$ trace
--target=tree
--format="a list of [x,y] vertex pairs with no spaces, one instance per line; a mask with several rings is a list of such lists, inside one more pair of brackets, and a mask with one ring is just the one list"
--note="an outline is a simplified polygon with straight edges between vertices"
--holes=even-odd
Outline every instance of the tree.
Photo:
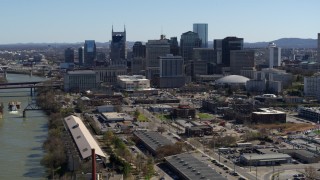
[[314,167],[310,166],[309,166],[305,168],[305,175],[308,180],[314,180],[317,178],[316,175],[317,177],[316,173],[316,169]]
[[113,141],[114,135],[112,131],[109,130],[105,132],[103,136],[103,138],[106,144],[108,144],[108,145]]
[[163,127],[158,127],[157,130],[158,132],[162,134],[162,133],[166,131],[167,130]]
[[209,143],[209,144],[212,148],[219,147],[226,147],[234,145],[236,142],[236,137],[235,137],[228,135],[223,137],[219,136],[214,136],[212,139]]
[[150,157],[149,157],[145,166],[144,171],[145,179],[150,180],[153,175],[155,171],[154,168],[154,162],[152,158]]
[[134,115],[137,119],[141,113],[137,110],[135,110]]
[[159,147],[156,151],[157,156],[158,158],[162,158],[168,156],[178,154],[182,152],[182,148],[181,143],[177,143],[173,145],[166,145]]

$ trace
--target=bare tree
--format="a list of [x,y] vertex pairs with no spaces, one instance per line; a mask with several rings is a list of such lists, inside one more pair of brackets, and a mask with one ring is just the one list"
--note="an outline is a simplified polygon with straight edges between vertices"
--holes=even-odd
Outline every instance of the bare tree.
[[305,168],[305,175],[308,180],[316,180],[316,175],[317,177],[316,173],[316,169],[314,167],[310,166],[309,166]]

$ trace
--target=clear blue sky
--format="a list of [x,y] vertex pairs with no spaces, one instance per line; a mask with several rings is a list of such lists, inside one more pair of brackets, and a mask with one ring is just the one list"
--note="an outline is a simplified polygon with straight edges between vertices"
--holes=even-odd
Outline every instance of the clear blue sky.
[[146,41],[150,39],[158,39],[162,31],[167,37],[177,36],[179,39],[183,32],[192,30],[192,23],[208,23],[209,31],[209,40],[218,39],[228,36],[234,36],[243,37],[246,42],[269,41],[284,37],[311,38],[316,39],[318,31],[320,33],[320,0],[0,0],[0,44],[14,43],[43,42],[53,43],[54,42],[82,42],[87,39],[92,39],[102,43],[111,40],[111,28],[113,23],[114,31],[122,31],[124,24],[126,25],[128,41]]

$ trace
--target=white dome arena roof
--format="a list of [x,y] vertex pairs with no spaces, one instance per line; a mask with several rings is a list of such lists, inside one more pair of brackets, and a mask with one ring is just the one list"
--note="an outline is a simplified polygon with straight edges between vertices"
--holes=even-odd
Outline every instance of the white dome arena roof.
[[235,75],[228,75],[230,76],[226,76],[221,78],[215,81],[217,82],[214,83],[219,84],[230,84],[228,85],[235,84],[244,84],[250,79],[248,78],[243,76]]

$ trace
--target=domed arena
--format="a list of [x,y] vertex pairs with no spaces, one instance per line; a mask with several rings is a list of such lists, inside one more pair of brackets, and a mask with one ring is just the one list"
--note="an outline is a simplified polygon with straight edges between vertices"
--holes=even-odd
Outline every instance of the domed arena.
[[215,84],[217,85],[224,86],[222,85],[238,86],[245,86],[247,81],[250,79],[248,78],[243,76],[235,75],[227,75],[229,76],[225,76],[215,81]]

